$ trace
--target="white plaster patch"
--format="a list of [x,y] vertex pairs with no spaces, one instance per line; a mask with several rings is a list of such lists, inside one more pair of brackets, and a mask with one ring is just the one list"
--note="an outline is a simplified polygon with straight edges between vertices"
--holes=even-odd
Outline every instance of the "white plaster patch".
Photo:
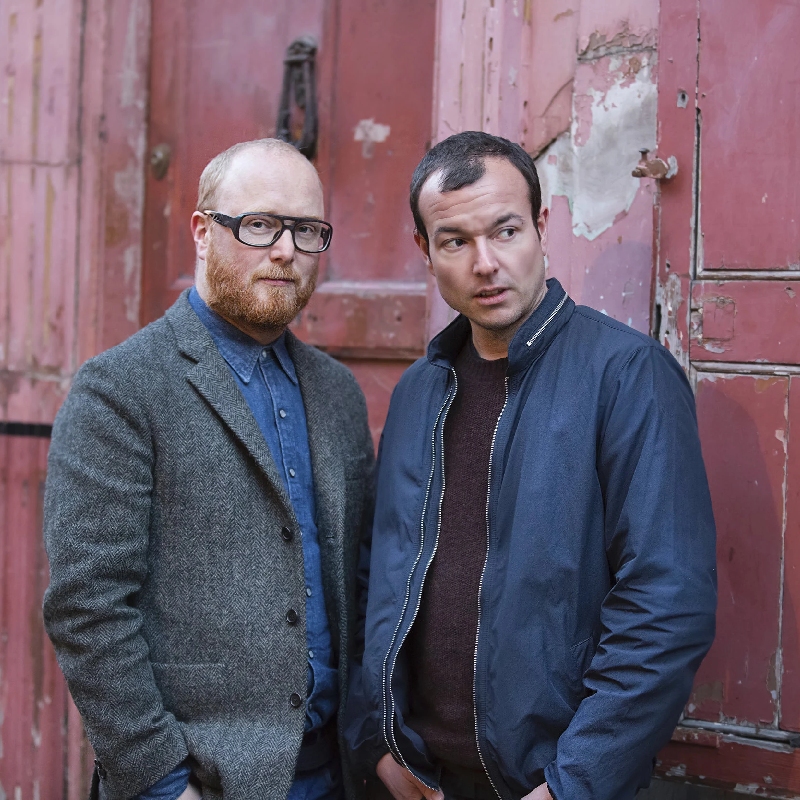
[[373,153],[375,143],[382,143],[387,139],[391,131],[390,126],[377,123],[372,119],[364,119],[359,122],[355,128],[354,135],[355,142],[362,142],[362,154],[364,158],[371,158]]
[[579,120],[574,112],[571,133],[560,136],[536,161],[543,185],[543,200],[548,206],[553,195],[566,195],[571,210],[574,234],[592,241],[612,226],[617,216],[630,210],[640,185],[640,179],[632,177],[631,172],[638,162],[642,148],[654,149],[656,142],[657,89],[651,77],[649,65],[644,65],[632,81],[630,74],[619,73],[617,80],[606,92],[592,90],[591,126],[587,141],[581,146],[574,145]]

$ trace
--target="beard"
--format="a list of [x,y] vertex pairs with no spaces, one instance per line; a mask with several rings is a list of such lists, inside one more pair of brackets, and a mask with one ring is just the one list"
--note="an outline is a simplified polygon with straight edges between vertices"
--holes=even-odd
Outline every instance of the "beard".
[[[258,328],[285,328],[307,304],[316,286],[317,268],[308,276],[304,277],[292,265],[274,264],[262,267],[250,274],[243,274],[235,260],[222,256],[211,241],[206,256],[206,280],[208,291],[207,305],[222,317],[233,323]],[[258,285],[263,279],[286,280],[292,282],[283,286],[264,284]]]

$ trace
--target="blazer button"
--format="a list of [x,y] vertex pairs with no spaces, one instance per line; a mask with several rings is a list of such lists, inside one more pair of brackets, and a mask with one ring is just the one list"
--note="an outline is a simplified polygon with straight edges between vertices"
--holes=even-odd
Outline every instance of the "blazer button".
[[291,693],[289,700],[290,704],[293,708],[299,708],[302,704],[302,699],[299,694],[295,693]]
[[287,542],[292,541],[294,535],[291,529],[285,526],[281,530],[281,535],[283,539]]
[[287,622],[291,625],[295,625],[298,621],[299,617],[297,613],[294,609],[290,609],[286,614],[286,618]]

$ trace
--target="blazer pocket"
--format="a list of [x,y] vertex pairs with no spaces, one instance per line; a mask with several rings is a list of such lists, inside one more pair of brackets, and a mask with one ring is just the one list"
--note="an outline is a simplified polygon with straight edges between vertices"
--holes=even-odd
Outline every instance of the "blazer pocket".
[[217,719],[231,708],[230,687],[226,665],[222,663],[208,663],[196,664],[151,662],[155,681],[161,694],[166,710],[172,713],[179,722],[205,722]]
[[365,464],[366,460],[364,453],[361,453],[354,456],[345,457],[344,462],[344,474],[346,482],[357,481],[362,481],[364,477]]

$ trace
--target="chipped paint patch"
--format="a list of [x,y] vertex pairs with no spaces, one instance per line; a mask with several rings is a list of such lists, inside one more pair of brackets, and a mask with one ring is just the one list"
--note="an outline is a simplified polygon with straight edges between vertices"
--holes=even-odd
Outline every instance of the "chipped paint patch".
[[640,148],[655,149],[657,93],[649,61],[640,58],[632,69],[630,59],[613,58],[601,68],[584,67],[592,71],[587,92],[576,95],[573,102],[573,122],[570,134],[563,134],[536,160],[542,182],[544,203],[549,206],[553,195],[567,196],[572,216],[573,233],[591,241],[610,228],[621,215],[628,214],[641,183],[630,174],[638,162]]
[[681,329],[679,323],[679,314],[683,312],[683,302],[680,277],[672,272],[664,283],[657,281],[655,295],[655,303],[661,310],[661,323],[660,330],[655,332],[659,341],[668,349],[679,362],[684,369],[688,369],[688,347],[684,349],[681,334]]
[[362,156],[365,158],[372,158],[374,150],[375,143],[382,143],[387,139],[391,131],[390,126],[377,123],[372,118],[361,120],[354,129],[354,141],[358,142],[362,142]]
[[640,31],[631,30],[628,22],[624,21],[621,29],[611,36],[599,31],[595,31],[581,41],[578,54],[578,58],[583,61],[597,59],[622,52],[654,50],[656,45],[656,29]]

